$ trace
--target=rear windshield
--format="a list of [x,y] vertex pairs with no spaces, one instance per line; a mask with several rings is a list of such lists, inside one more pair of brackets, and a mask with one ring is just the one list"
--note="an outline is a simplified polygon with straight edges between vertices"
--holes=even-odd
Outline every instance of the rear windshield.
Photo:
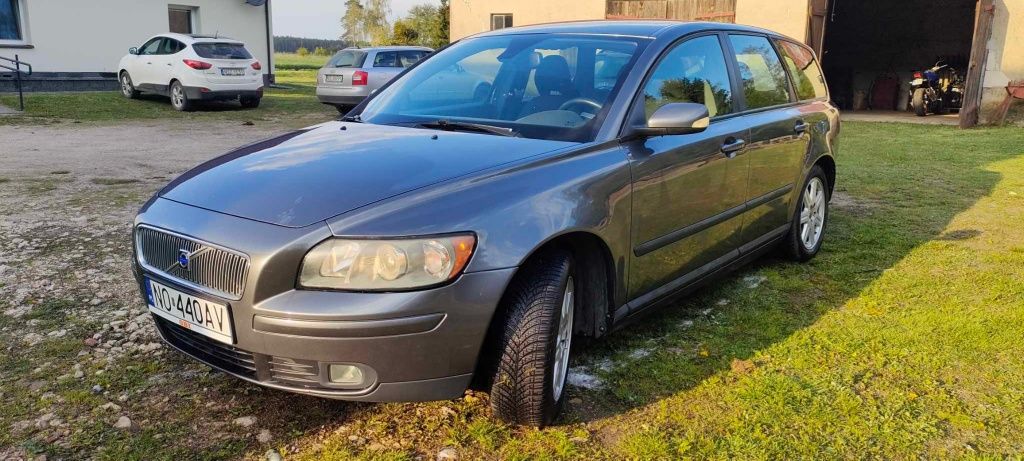
[[193,48],[198,56],[209,59],[252,59],[252,55],[248,51],[242,44],[228,43],[195,43]]
[[362,51],[346,50],[342,50],[337,53],[330,59],[326,65],[326,67],[333,67],[337,68],[350,67],[361,67],[365,61],[366,53]]

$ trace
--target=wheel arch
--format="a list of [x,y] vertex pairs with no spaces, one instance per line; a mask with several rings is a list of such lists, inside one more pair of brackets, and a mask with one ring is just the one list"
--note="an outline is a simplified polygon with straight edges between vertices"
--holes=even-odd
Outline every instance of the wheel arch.
[[813,165],[820,166],[824,171],[828,181],[829,191],[829,198],[830,200],[835,189],[835,184],[837,176],[837,169],[835,159],[830,155],[824,154],[817,159]]
[[551,237],[534,248],[521,262],[507,285],[490,321],[487,333],[479,353],[474,374],[474,388],[488,389],[499,352],[500,333],[507,316],[506,308],[511,290],[516,286],[517,279],[524,276],[522,269],[544,254],[554,250],[566,250],[572,255],[575,265],[577,287],[582,287],[582,301],[576,313],[575,334],[593,338],[601,337],[610,330],[610,315],[614,313],[615,267],[610,247],[598,234],[584,230],[571,230]]

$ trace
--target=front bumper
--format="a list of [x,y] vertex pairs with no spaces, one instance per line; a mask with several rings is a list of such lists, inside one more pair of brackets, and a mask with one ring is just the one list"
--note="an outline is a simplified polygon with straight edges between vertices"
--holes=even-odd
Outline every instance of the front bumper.
[[[184,353],[239,378],[271,388],[331,398],[366,401],[422,401],[460,397],[469,384],[494,310],[514,270],[508,269],[464,274],[448,285],[424,291],[387,293],[367,293],[295,290],[295,272],[304,251],[295,251],[297,259],[268,253],[272,240],[278,240],[278,252],[320,241],[327,232],[316,225],[310,228],[290,229],[219,214],[164,200],[156,200],[136,221],[226,246],[249,255],[252,264],[241,299],[229,300],[191,289],[164,275],[137,268],[136,276],[141,284],[146,276],[192,295],[230,305],[235,341],[229,345],[198,335],[154,315],[162,338]],[[327,372],[329,364],[351,364],[363,369],[368,381],[358,389],[341,388],[330,383]],[[176,223],[202,223],[203,235],[167,225],[172,217]]]

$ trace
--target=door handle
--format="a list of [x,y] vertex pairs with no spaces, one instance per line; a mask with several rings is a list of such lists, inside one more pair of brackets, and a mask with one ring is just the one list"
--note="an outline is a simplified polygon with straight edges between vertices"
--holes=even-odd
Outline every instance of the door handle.
[[809,130],[810,125],[803,121],[798,121],[795,126],[794,129],[796,133],[800,134],[804,133]]
[[741,150],[745,147],[746,143],[743,139],[728,138],[721,148],[722,153],[731,158],[735,157],[736,153]]

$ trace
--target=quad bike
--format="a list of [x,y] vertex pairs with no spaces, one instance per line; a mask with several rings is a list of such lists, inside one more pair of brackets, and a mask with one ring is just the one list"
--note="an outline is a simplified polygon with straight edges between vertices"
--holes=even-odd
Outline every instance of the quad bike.
[[939,61],[936,65],[927,70],[915,72],[910,88],[909,108],[918,116],[924,116],[929,113],[942,114],[952,109],[959,110],[963,105],[964,78],[953,68]]

